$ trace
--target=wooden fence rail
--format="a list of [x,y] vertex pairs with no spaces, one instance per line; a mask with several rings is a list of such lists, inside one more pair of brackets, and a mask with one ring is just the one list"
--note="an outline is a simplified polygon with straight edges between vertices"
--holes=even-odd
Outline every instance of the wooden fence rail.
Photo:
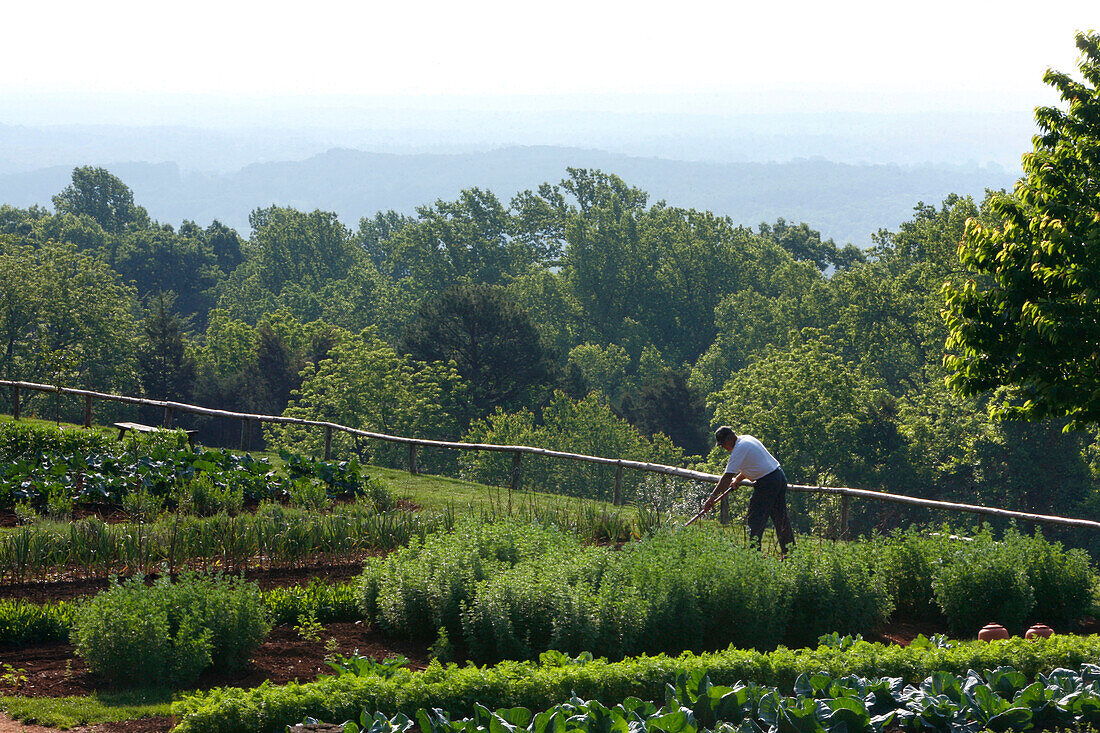
[[[20,391],[25,390],[85,397],[84,425],[91,426],[92,399],[163,408],[164,414],[164,427],[169,427],[174,412],[184,412],[206,416],[240,420],[242,424],[242,447],[249,443],[254,423],[265,423],[310,426],[324,429],[326,459],[330,450],[332,432],[337,431],[360,437],[409,445],[410,472],[417,473],[417,447],[425,447],[464,450],[508,452],[513,454],[510,487],[518,489],[520,477],[520,456],[526,454],[616,467],[615,499],[620,500],[622,470],[626,468],[707,483],[717,483],[721,476],[667,465],[594,456],[534,447],[443,441],[412,438],[356,429],[335,423],[290,417],[234,412],[169,401],[163,401],[27,382],[0,380],[0,387],[11,387],[14,419],[20,417]],[[884,492],[850,488],[790,484],[789,488],[794,491],[841,496],[842,515],[847,515],[848,498],[853,497],[926,508],[969,513],[1031,522],[1100,530],[1100,522],[1089,520],[1014,511],[984,506],[926,499]]]

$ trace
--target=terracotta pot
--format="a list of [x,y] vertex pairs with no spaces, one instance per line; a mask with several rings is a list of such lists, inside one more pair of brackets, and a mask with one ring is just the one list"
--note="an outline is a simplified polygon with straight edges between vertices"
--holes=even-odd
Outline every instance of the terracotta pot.
[[1042,624],[1036,624],[1029,628],[1025,634],[1025,638],[1029,639],[1044,638],[1048,638],[1053,635],[1053,631],[1049,626]]
[[1010,636],[1006,628],[996,623],[989,623],[978,632],[978,638],[983,641],[988,641],[1008,639]]

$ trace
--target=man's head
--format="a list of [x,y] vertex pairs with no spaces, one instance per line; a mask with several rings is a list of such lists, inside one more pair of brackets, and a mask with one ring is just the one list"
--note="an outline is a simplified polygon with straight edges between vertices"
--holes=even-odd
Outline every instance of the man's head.
[[737,436],[731,427],[727,426],[722,426],[715,430],[715,439],[716,445],[720,446],[728,451],[732,451],[737,441]]

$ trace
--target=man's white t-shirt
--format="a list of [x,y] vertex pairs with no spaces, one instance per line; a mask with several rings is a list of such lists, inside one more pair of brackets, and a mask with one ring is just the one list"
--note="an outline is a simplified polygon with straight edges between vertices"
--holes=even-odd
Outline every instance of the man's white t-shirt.
[[744,473],[749,479],[754,481],[770,473],[781,465],[762,444],[759,440],[750,435],[745,434],[737,436],[737,441],[730,455],[725,472],[735,474]]

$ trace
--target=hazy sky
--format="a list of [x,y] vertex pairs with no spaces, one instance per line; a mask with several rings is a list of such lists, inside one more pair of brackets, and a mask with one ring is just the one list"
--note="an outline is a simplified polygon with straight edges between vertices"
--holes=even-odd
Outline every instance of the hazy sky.
[[[231,0],[193,0],[188,3],[22,0],[5,8],[5,37],[0,50],[0,123],[19,118],[17,106],[38,95],[59,93],[213,95],[231,98],[325,96],[369,97],[386,104],[412,104],[443,94],[443,104],[479,96],[495,99],[545,95],[595,107],[644,109],[647,104],[705,107],[715,93],[743,112],[773,110],[780,96],[791,112],[803,104],[859,107],[880,104],[917,108],[931,104],[964,107],[978,102],[1019,109],[1053,101],[1040,80],[1046,67],[1074,71],[1073,31],[1100,27],[1100,3],[1095,0],[1050,0],[1040,3],[939,0],[916,2],[749,2],[556,0],[552,2],[465,0],[238,2]],[[650,95],[674,95],[647,102]]]

